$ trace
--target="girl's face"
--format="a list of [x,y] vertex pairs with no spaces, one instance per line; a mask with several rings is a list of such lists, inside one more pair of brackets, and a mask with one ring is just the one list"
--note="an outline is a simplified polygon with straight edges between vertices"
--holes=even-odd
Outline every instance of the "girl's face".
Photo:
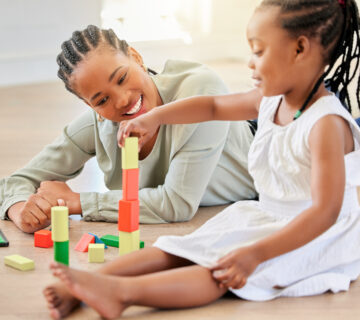
[[268,7],[256,10],[247,28],[247,37],[251,48],[252,54],[251,58],[249,62],[249,66],[253,71],[253,78],[255,81],[255,86],[259,88],[264,96],[272,96],[281,94],[285,94],[291,90],[293,85],[296,80],[296,74],[297,70],[295,62],[297,54],[297,43],[296,39],[291,38],[287,32],[276,24],[276,20],[279,15],[279,8]]
[[130,48],[128,56],[120,52],[116,52],[105,47],[101,47],[89,53],[84,59],[76,68],[70,81],[72,89],[93,109],[103,117],[112,121],[117,122],[134,118],[148,111],[157,106],[163,104],[156,87],[151,78],[142,66],[142,58],[134,49]]

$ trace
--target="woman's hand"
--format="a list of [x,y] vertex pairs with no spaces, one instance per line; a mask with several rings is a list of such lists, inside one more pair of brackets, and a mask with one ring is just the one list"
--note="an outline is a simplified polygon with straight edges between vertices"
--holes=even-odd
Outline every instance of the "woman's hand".
[[139,139],[139,151],[155,134],[160,125],[159,120],[156,116],[154,112],[151,111],[138,117],[130,120],[125,120],[120,123],[117,136],[118,144],[119,147],[124,147],[125,143],[125,139],[130,136],[137,136]]
[[213,277],[218,281],[221,288],[226,288],[239,289],[243,287],[246,283],[248,277],[252,274],[255,269],[260,263],[261,261],[258,257],[257,253],[253,247],[249,246],[250,247],[242,247],[231,252],[218,260],[217,265],[211,269],[213,272]]
[[58,204],[58,199],[62,199],[64,201],[64,205],[68,207],[69,211],[69,214],[81,214],[82,212],[81,204],[80,199],[80,194],[72,191],[70,187],[64,182],[58,181],[43,181],[38,189],[36,194],[40,195],[43,198],[56,205]]

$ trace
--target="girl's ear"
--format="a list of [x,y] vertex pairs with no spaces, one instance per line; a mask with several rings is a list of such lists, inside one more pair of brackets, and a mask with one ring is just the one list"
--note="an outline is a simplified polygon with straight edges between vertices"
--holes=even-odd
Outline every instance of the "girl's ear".
[[128,56],[141,66],[143,65],[143,61],[142,57],[133,47],[129,46],[128,49]]
[[296,60],[301,60],[305,58],[308,54],[310,50],[310,43],[309,39],[305,36],[299,36],[296,43]]

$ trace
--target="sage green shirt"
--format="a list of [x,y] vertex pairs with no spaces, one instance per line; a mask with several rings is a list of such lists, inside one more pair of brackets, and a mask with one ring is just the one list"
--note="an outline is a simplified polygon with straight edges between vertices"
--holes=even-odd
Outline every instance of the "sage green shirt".
[[[165,125],[160,127],[159,133],[152,151],[144,160],[139,161],[140,175],[139,179],[140,223],[155,223],[191,220],[199,205],[215,205],[256,197],[252,180],[247,171],[247,154],[253,137],[247,122],[224,122],[215,121],[188,125]],[[119,124],[108,120],[98,122],[95,112],[89,110],[64,128],[63,134],[47,146],[24,167],[8,177],[0,180],[0,217],[4,219],[8,208],[17,202],[26,200],[39,186],[41,181],[50,180],[66,181],[75,177],[81,172],[86,161],[95,156],[104,176],[104,183],[110,191],[104,193],[88,192],[79,193],[84,219],[88,221],[102,221],[117,222],[118,201],[122,198],[122,182],[121,151],[118,147],[116,136]],[[214,72],[200,64],[181,61],[168,60],[162,73],[152,76],[164,103],[196,95],[214,95],[227,93],[227,88]]]

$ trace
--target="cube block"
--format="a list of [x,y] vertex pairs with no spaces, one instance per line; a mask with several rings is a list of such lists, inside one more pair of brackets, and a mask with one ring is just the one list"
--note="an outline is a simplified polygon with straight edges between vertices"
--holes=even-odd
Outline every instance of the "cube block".
[[121,231],[132,232],[139,229],[139,200],[125,201],[127,200],[120,200],[119,203],[118,226],[118,230]]
[[55,243],[55,241],[60,242],[68,241],[69,239],[68,224],[68,208],[63,206],[57,206],[51,208],[51,219],[52,239]]
[[139,170],[140,169],[137,168],[133,169],[126,169],[122,170],[122,192],[123,190],[122,199],[125,200],[136,200],[138,199],[139,179]]
[[67,265],[69,265],[69,241],[59,242],[55,242],[54,240],[54,260],[57,262]]
[[18,270],[23,271],[33,270],[35,267],[34,261],[25,257],[18,255],[14,254],[16,255],[5,256],[4,259],[5,266],[6,265],[12,267]]
[[119,231],[119,255],[123,255],[129,253],[133,251],[139,250],[139,242],[140,244],[139,235],[139,230],[138,230],[131,232],[127,232]]
[[88,261],[92,263],[100,263],[104,262],[104,244],[97,243],[93,244],[89,244],[88,253]]
[[83,234],[83,235],[76,245],[75,248],[76,251],[84,252],[88,252],[88,247],[90,243],[95,243],[95,238],[94,236],[87,233],[85,234]]
[[138,138],[136,137],[129,137],[125,139],[125,147],[122,148],[122,169],[131,169],[138,168]]
[[114,247],[119,247],[119,237],[114,235],[106,235],[100,238],[106,245]]
[[34,246],[37,247],[45,248],[49,248],[53,246],[53,242],[51,238],[51,231],[47,230],[40,230],[34,233]]

